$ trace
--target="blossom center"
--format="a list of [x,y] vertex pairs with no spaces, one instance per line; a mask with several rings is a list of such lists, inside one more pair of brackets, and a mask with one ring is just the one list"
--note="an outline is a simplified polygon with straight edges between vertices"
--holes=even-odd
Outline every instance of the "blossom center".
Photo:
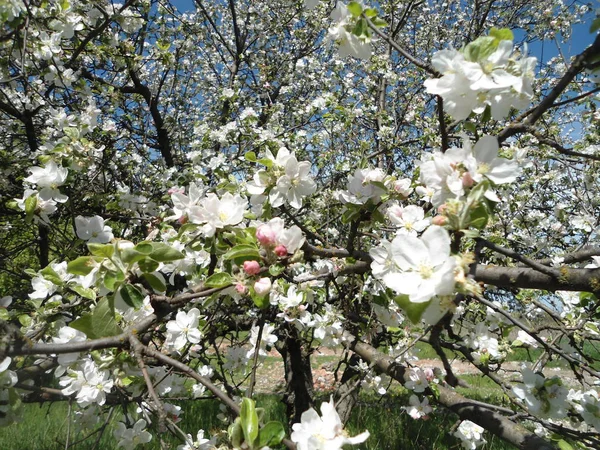
[[418,267],[418,271],[422,279],[427,279],[431,278],[434,272],[434,268],[430,265],[425,263],[421,263]]

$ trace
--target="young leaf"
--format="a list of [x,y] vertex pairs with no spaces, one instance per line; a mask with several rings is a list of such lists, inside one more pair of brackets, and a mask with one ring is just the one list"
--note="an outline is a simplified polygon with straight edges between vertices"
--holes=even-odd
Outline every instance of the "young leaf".
[[115,250],[114,245],[110,244],[88,243],[87,245],[88,249],[92,255],[102,257],[109,258],[113,256]]
[[362,6],[357,2],[353,1],[348,4],[347,8],[350,13],[355,17],[359,17],[361,15],[362,11]]
[[[129,284],[123,284],[120,289],[119,292],[126,304],[137,309],[143,305],[143,301],[144,297],[142,293],[136,286]],[[147,273],[143,275],[148,275]]]
[[257,247],[253,245],[237,245],[228,251],[224,256],[224,260],[232,260],[238,265],[248,260],[260,260],[260,255]]
[[220,272],[221,273],[216,273],[210,276],[203,284],[207,287],[216,288],[224,287],[229,285],[233,283],[233,278],[228,273]]
[[67,286],[72,290],[82,297],[88,299],[92,300],[96,300],[96,294],[94,290],[89,288],[85,288],[82,286],[75,284]]
[[431,300],[426,302],[419,303],[415,303],[410,301],[407,295],[394,296],[394,300],[399,307],[403,309],[407,316],[413,324],[419,323],[423,314],[431,302]]
[[514,36],[511,30],[507,28],[497,29],[499,28],[493,27],[492,27],[489,33],[490,36],[496,39],[498,43],[503,40],[513,41],[514,40]]
[[105,259],[100,257],[86,256],[82,256],[72,261],[67,264],[67,271],[72,274],[77,275],[88,275],[98,264]]
[[92,332],[96,338],[112,336],[122,333],[122,331],[116,322],[113,302],[105,297],[98,304],[92,313],[91,320]]
[[283,425],[279,422],[272,421],[267,423],[264,427],[260,429],[258,439],[258,443],[257,447],[262,448],[266,446],[276,446],[282,441],[285,436],[285,431]]
[[154,290],[158,292],[164,292],[166,291],[166,287],[165,285],[160,278],[155,275],[151,273],[144,273],[142,276],[148,283],[152,288]]
[[185,257],[181,252],[172,247],[167,244],[163,243],[152,243],[153,249],[152,253],[150,253],[150,257],[156,261],[161,262],[169,262],[181,259]]
[[49,265],[40,271],[41,275],[47,280],[53,283],[54,284],[59,286],[63,284],[63,282],[59,275],[52,269],[53,268]]
[[251,447],[258,435],[259,430],[258,417],[255,410],[255,402],[248,398],[243,398],[241,406],[240,416],[242,428],[245,440]]

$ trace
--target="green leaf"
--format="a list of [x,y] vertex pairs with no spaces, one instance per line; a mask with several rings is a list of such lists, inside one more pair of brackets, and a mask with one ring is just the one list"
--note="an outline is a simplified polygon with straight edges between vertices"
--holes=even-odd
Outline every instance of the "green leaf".
[[145,273],[141,275],[143,276],[143,278],[147,281],[154,291],[160,292],[164,292],[166,291],[166,287],[162,280],[158,277],[155,275],[151,273]]
[[372,8],[368,8],[364,10],[364,12],[365,16],[371,19],[372,18],[377,16],[378,15],[378,11],[376,9]]
[[282,441],[285,436],[285,431],[283,426],[280,422],[272,421],[266,424],[260,429],[257,444],[257,448],[261,448],[267,446],[276,446]]
[[32,317],[30,315],[26,314],[23,314],[18,316],[18,320],[21,325],[25,327],[29,327],[30,326],[32,321]]
[[232,260],[239,265],[245,261],[252,260],[261,260],[258,248],[253,245],[249,245],[243,244],[241,245],[237,245],[235,246],[225,253],[224,258],[226,260]]
[[477,229],[482,230],[485,228],[489,220],[490,214],[485,200],[481,200],[475,205],[477,205],[472,211],[470,215],[470,226]]
[[257,162],[267,167],[267,168],[271,168],[273,166],[273,162],[271,159],[267,158],[262,158],[257,161]]
[[138,261],[138,265],[141,271],[146,273],[150,273],[155,271],[159,268],[159,263],[149,258],[145,258]]
[[279,275],[285,270],[285,266],[281,264],[273,264],[269,266],[269,272],[272,276],[276,276],[275,277]]
[[114,245],[110,244],[88,243],[87,245],[88,249],[92,255],[102,257],[111,258],[113,255],[115,250]]
[[256,162],[257,160],[257,156],[255,152],[250,151],[246,153],[245,154],[245,159],[248,161],[252,162]]
[[109,291],[114,291],[115,287],[115,285],[117,282],[117,273],[113,271],[107,271],[104,276],[103,283],[104,281],[104,285]]
[[388,23],[384,20],[380,18],[376,17],[373,20],[372,18],[372,23],[379,28],[382,28],[388,26]]
[[120,257],[122,262],[126,264],[131,264],[145,258],[147,256],[146,255],[137,251],[133,248],[126,248],[128,249],[121,250],[120,253]]
[[513,33],[510,29],[506,28],[499,29],[495,27],[492,27],[489,33],[490,36],[494,38],[498,41],[498,43],[503,40],[513,41],[514,37]]
[[347,8],[350,13],[355,17],[359,17],[361,15],[362,11],[362,6],[357,2],[353,1],[348,4]]
[[154,248],[153,243],[146,241],[144,241],[139,243],[133,248],[140,253],[145,255],[149,255],[153,252]]
[[425,302],[419,303],[415,303],[410,301],[407,295],[394,296],[394,300],[399,307],[403,309],[407,316],[413,324],[419,323],[424,312],[430,304],[432,300]]
[[35,213],[37,206],[37,196],[33,195],[32,195],[25,200],[25,205],[26,221],[29,222],[31,221]]
[[228,437],[235,450],[236,449],[240,448],[243,442],[243,431],[240,419],[239,417],[235,419],[234,423],[229,426],[228,431]]
[[69,285],[68,287],[79,295],[84,298],[96,301],[96,294],[94,290],[89,288],[84,288],[83,286],[77,285]]
[[269,299],[269,295],[260,296],[255,293],[251,293],[251,297],[254,303],[257,307],[261,309],[265,309],[269,307],[270,303]]
[[356,22],[356,23],[353,29],[352,28],[352,33],[357,36],[362,36],[363,34],[367,34],[368,26],[366,20],[362,19],[361,19]]
[[88,275],[98,264],[104,260],[104,258],[93,256],[82,256],[72,261],[67,264],[67,271],[72,274],[77,275]]
[[92,329],[94,336],[93,338],[107,337],[116,335],[123,332],[117,324],[115,317],[114,302],[105,297],[98,304],[92,313],[91,320]]
[[593,20],[591,25],[590,28],[590,33],[594,33],[600,29],[600,17],[598,17]]
[[62,285],[63,281],[55,270],[49,265],[40,271],[41,275],[47,280],[58,286]]
[[84,333],[88,338],[92,339],[96,338],[93,331],[91,314],[87,313],[81,317],[71,322],[69,326]]
[[470,43],[463,49],[463,53],[466,59],[472,62],[478,62],[485,59],[490,55],[496,50],[498,45],[498,41],[494,38],[490,36],[483,36]]
[[143,304],[144,295],[142,293],[136,286],[129,284],[123,284],[120,289],[119,292],[126,304],[137,309],[141,307]]
[[243,398],[241,405],[240,416],[242,428],[245,440],[249,445],[253,444],[258,435],[259,430],[258,417],[255,410],[255,402],[248,398]]
[[114,307],[108,298],[103,298],[98,304],[92,313],[87,313],[69,324],[71,327],[83,332],[90,339],[95,339],[103,337],[113,336],[121,333],[122,331],[118,326],[115,318]]
[[464,130],[469,131],[474,134],[476,133],[476,127],[474,123],[470,122],[464,122],[463,125]]
[[173,247],[167,244],[163,243],[152,243],[153,249],[152,254],[151,252],[150,257],[156,261],[161,262],[170,262],[185,258],[184,254],[177,250]]
[[568,442],[563,439],[562,439],[558,441],[557,444],[560,450],[573,450],[573,448]]
[[233,283],[233,279],[230,274],[223,272],[219,272],[221,273],[216,273],[210,276],[204,283],[205,287],[218,288],[227,286]]

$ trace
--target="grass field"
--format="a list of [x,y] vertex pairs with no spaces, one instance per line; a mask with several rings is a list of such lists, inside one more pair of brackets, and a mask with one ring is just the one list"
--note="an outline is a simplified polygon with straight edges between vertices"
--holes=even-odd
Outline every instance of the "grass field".
[[[414,421],[402,409],[402,405],[406,405],[409,394],[400,387],[390,395],[383,397],[366,394],[362,395],[347,427],[352,436],[368,429],[372,435],[365,443],[357,448],[373,450],[400,449],[431,450],[458,450],[462,448],[459,442],[448,432],[457,421],[454,415],[440,408],[436,410],[428,421]],[[0,430],[0,450],[57,450],[65,448],[68,425],[68,405],[64,402],[41,405],[26,405],[22,422]],[[180,403],[185,412],[179,425],[182,429],[194,436],[200,427],[210,432],[223,427],[217,416],[219,409],[218,402],[211,400],[198,400]],[[85,450],[111,450],[116,448],[116,442],[112,435],[116,420],[112,420],[102,435],[95,433],[88,439],[70,448]],[[502,403],[502,393],[490,383],[480,377],[467,375],[466,379],[474,388],[470,393],[479,399]],[[260,395],[257,399],[257,406],[266,408],[266,420],[279,420],[285,423],[285,408],[278,395]],[[488,444],[480,448],[487,450],[515,449],[513,447],[500,441],[492,436],[487,435]],[[77,432],[71,426],[69,442],[76,442],[89,435],[91,431]],[[165,436],[169,449],[175,449],[180,442],[170,436]],[[142,448],[147,449],[160,449],[160,445],[156,440]]]
[[[347,427],[350,434],[354,435],[368,429],[372,435],[365,443],[355,448],[373,450],[461,450],[461,443],[451,435],[454,426],[458,425],[456,416],[442,408],[435,409],[429,420],[414,421],[401,407],[408,404],[409,393],[403,388],[395,385],[386,396],[382,397],[363,391]],[[107,423],[105,432],[101,433],[92,430],[80,431],[73,424],[69,427],[69,408],[66,402],[41,405],[24,405],[23,421],[6,428],[0,428],[0,450],[55,450],[64,449],[69,434],[70,449],[91,450],[114,450],[117,443],[113,436],[116,418]],[[195,437],[198,429],[204,429],[212,436],[216,430],[223,429],[223,424],[217,417],[220,411],[218,402],[213,400],[180,401],[184,413],[179,427]],[[479,375],[463,375],[460,377],[469,384],[470,389],[456,388],[460,393],[476,400],[507,406],[507,400],[500,389],[490,380]],[[267,420],[278,420],[285,423],[285,408],[279,395],[257,395],[257,406],[265,408]],[[517,349],[506,359],[513,361],[536,360],[541,353],[541,349]],[[507,450],[516,448],[486,433],[487,444],[479,448],[483,450]],[[338,357],[334,355],[314,355],[313,368],[334,364]],[[437,359],[437,355],[427,343],[417,343],[418,354],[421,359]],[[278,357],[268,356],[261,370],[268,372],[274,371],[281,363]],[[164,436],[168,449],[175,449],[182,442],[169,434]],[[142,449],[161,449],[156,439]],[[596,349],[586,349],[597,355]],[[270,383],[270,390],[277,387]],[[324,396],[318,403],[329,398]],[[450,358],[456,356],[448,352]],[[91,434],[89,439],[81,440]]]

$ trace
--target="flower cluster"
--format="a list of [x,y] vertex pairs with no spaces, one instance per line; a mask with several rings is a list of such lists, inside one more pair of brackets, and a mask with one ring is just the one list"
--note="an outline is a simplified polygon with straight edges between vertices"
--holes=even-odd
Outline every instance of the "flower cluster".
[[511,107],[521,109],[527,106],[533,97],[532,80],[534,76],[533,71],[537,62],[536,57],[527,57],[513,51],[512,33],[508,30],[493,30],[490,36],[481,37],[466,46],[460,51],[452,49],[439,51],[434,54],[431,65],[442,74],[441,78],[429,79],[424,82],[428,93],[441,96],[446,110],[456,120],[464,120],[473,112],[482,114],[488,105],[491,109],[491,114],[494,119],[499,120],[507,116]]
[[406,295],[412,303],[420,303],[429,301],[432,297],[453,294],[455,283],[454,270],[456,264],[455,260],[450,254],[450,238],[446,230],[437,226],[430,226],[420,238],[409,235],[399,235],[390,243],[384,243],[370,251],[373,260],[371,264],[373,275],[381,280],[385,286],[400,294]]
[[[516,161],[503,158],[498,156],[499,147],[497,139],[492,136],[483,136],[473,147],[469,139],[465,138],[461,148],[455,147],[448,149],[445,153],[435,152],[424,157],[420,164],[420,178],[425,187],[433,193],[429,201],[437,208],[450,199],[460,200],[464,199],[466,192],[476,184],[486,179],[497,185],[513,182],[520,175],[520,167]],[[485,194],[490,200],[499,201],[494,192],[490,190]]]
[[297,445],[298,450],[340,450],[345,444],[355,445],[364,442],[369,436],[369,432],[366,431],[354,437],[348,437],[344,429],[332,399],[328,402],[323,402],[320,408],[321,416],[312,408],[304,412],[301,417],[301,422],[293,425],[292,428],[291,440]]
[[278,150],[276,157],[267,149],[264,161],[269,170],[260,170],[254,175],[253,182],[247,184],[248,192],[254,196],[252,204],[260,203],[262,195],[268,190],[268,198],[272,207],[278,207],[287,203],[295,209],[301,209],[305,197],[312,195],[316,190],[316,184],[310,174],[311,164],[307,161],[298,162],[294,152],[290,152],[287,148],[283,147]]

